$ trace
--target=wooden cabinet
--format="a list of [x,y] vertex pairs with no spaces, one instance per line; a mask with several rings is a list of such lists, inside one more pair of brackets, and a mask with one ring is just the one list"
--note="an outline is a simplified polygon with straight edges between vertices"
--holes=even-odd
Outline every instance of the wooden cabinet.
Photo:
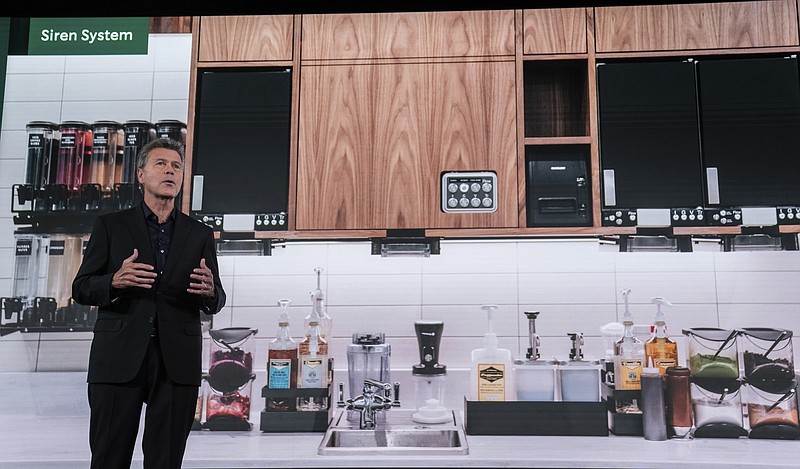
[[524,10],[522,17],[523,25],[523,54],[529,55],[554,54],[586,54],[587,48],[586,10],[582,8],[560,8],[556,9],[534,9]]
[[657,51],[777,47],[798,45],[797,0],[765,0],[759,1],[725,2],[603,7],[595,8],[596,47],[597,53],[616,52]]
[[[493,227],[514,227],[518,226],[515,97],[515,65],[513,61],[490,62],[317,66],[302,67],[301,74],[296,226],[298,230]],[[498,210],[492,213],[445,213],[441,210],[440,179],[444,171],[495,171],[498,179]]]
[[514,10],[493,11],[427,12],[304,15],[302,30],[303,41],[302,60],[344,60],[455,57],[478,57],[513,56],[515,52],[514,37]]
[[293,15],[276,15],[272,16],[200,16],[198,61],[203,62],[280,61],[291,61],[293,48]]

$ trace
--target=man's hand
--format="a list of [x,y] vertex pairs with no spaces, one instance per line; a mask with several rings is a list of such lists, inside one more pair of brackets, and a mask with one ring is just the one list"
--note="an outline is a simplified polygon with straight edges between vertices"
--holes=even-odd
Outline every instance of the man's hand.
[[132,255],[124,260],[119,270],[113,275],[111,286],[116,289],[122,289],[134,287],[139,287],[148,289],[152,288],[158,273],[154,272],[154,267],[148,264],[134,262],[138,256],[138,250],[134,249]]
[[187,292],[205,297],[212,298],[215,296],[214,276],[211,270],[206,265],[205,258],[202,257],[199,268],[195,268],[190,276],[193,282],[190,282]]

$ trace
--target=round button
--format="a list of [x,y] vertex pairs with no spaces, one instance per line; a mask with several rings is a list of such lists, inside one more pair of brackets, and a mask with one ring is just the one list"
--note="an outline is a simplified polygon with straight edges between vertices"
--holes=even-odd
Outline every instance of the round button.
[[215,219],[215,225],[220,226],[222,224],[222,220],[221,219],[217,219],[216,221]]
[[[778,218],[781,219],[785,219],[786,217],[786,215],[782,212],[778,214]],[[793,214],[790,213],[788,214],[790,218],[793,217]]]
[[695,220],[696,216],[693,214],[689,214],[691,215],[688,215],[689,220]]
[[614,221],[618,218],[616,216],[612,214],[613,215],[609,215],[609,221]]
[[741,218],[741,214],[739,213],[734,213],[734,219],[739,220]]
[[492,184],[488,182],[484,182],[482,185],[482,190],[487,193],[492,191]]
[[279,221],[278,219],[278,224],[280,225],[284,225],[285,223],[286,222],[282,219],[280,219]]
[[724,216],[723,217],[727,215],[727,214],[726,210],[720,210],[720,213],[719,211],[720,216]]
[[209,221],[209,217],[207,216],[203,216],[202,219],[203,222],[207,222]]
[[473,208],[474,207],[478,207],[481,205],[481,201],[479,198],[475,197],[476,198],[472,198],[470,202]]
[[720,220],[721,224],[727,224],[728,222],[728,220],[724,218],[723,218]]
[[459,202],[459,205],[462,207],[468,207],[470,202],[469,203],[469,199],[465,198],[461,198]]
[[448,206],[452,208],[457,206],[458,204],[458,200],[452,197],[448,199]]
[[482,202],[483,206],[489,208],[487,207],[491,207],[493,202],[491,198],[487,197],[485,197]]
[[680,217],[683,221],[687,220],[688,216],[686,214],[682,214]]
[[451,193],[455,193],[458,189],[458,185],[454,183],[450,183],[448,186],[448,191]]
[[712,219],[715,220],[715,221],[720,219],[720,215],[718,214],[714,214],[713,216],[712,214]]
[[697,216],[697,220],[702,220],[704,219],[704,215],[701,213],[700,212]]
[[672,219],[677,221],[679,219],[679,215],[676,213],[674,213],[672,217],[672,218],[674,218]]
[[467,183],[461,183],[459,187],[459,188],[461,192],[465,192],[469,191],[469,184]]
[[789,212],[788,217],[789,219],[793,219],[794,218],[794,214],[790,213]]
[[276,219],[272,219],[271,222],[272,225],[276,225],[277,224],[277,220]]
[[480,184],[476,182],[477,183],[472,183],[470,187],[472,192],[478,192],[481,190],[481,186]]
[[616,211],[615,214],[617,217],[621,217],[622,216],[622,212],[620,211]]
[[262,221],[260,218],[256,220],[255,223],[258,226],[262,225]]
[[629,218],[631,221],[635,221],[636,220],[636,216],[635,214],[631,214],[630,213]]
[[618,225],[622,225],[623,222],[621,218],[617,218],[615,222]]

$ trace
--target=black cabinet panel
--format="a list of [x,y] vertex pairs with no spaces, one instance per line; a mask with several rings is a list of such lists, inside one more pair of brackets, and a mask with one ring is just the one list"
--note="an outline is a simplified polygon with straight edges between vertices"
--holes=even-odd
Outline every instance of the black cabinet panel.
[[202,70],[198,74],[196,124],[194,137],[193,174],[203,176],[202,209],[195,212],[219,214],[258,214],[286,212],[288,204],[290,126],[291,104],[291,71],[286,69],[246,69]]
[[698,83],[701,118],[702,144],[705,166],[716,169],[718,177],[718,202],[713,195],[714,181],[709,181],[711,204],[717,203],[723,206],[770,206],[800,203],[800,89],[797,58],[762,58],[698,60]]
[[664,61],[660,62],[625,62],[598,64],[597,71],[598,88],[599,130],[602,194],[611,189],[606,171],[613,170],[613,176],[615,201],[609,197],[603,197],[603,206],[607,208],[652,208],[695,207],[703,205],[703,186],[699,136],[694,62],[688,61]]

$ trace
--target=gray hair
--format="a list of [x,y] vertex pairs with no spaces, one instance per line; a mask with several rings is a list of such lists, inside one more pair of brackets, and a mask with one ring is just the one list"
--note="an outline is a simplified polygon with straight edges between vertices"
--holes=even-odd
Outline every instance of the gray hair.
[[152,150],[162,148],[175,151],[180,155],[181,161],[183,163],[185,159],[185,150],[183,144],[175,140],[165,137],[163,138],[158,138],[147,143],[141,148],[137,156],[137,169],[142,169],[146,166],[148,158]]

